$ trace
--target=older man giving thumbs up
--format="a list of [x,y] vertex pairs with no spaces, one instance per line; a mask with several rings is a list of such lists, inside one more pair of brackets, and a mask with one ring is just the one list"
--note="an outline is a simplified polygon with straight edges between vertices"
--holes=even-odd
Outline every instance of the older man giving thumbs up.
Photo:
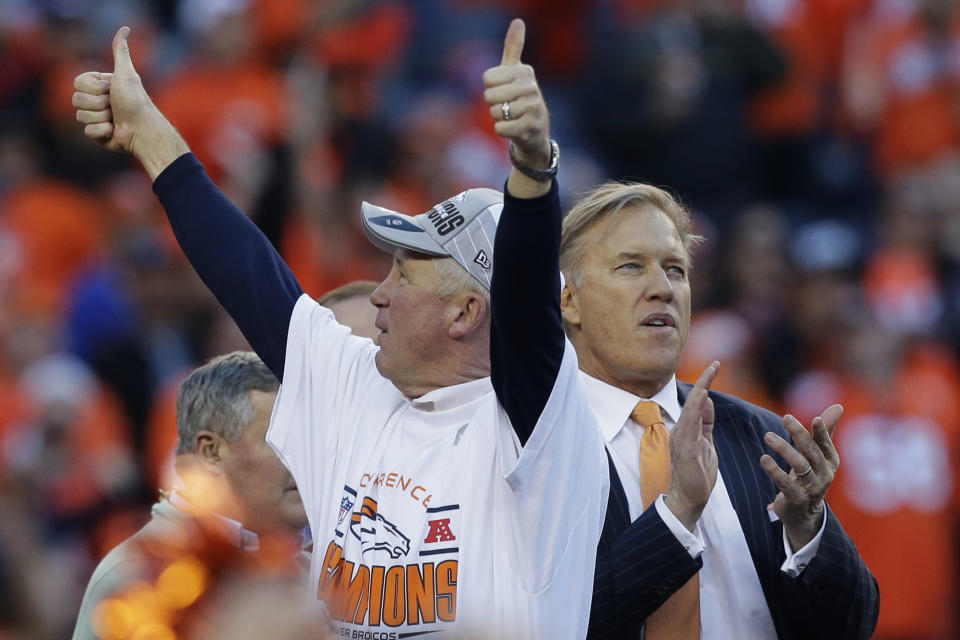
[[379,347],[338,324],[332,313],[303,293],[294,276],[258,230],[213,185],[180,136],[151,102],[130,62],[126,28],[114,38],[114,74],[89,72],[77,77],[74,103],[87,134],[111,149],[132,152],[149,173],[178,240],[195,269],[239,325],[255,350],[282,382],[266,437],[297,482],[314,536],[315,550],[310,575],[310,599],[325,602],[336,636],[387,639],[452,631],[498,638],[583,638],[586,631],[595,555],[605,508],[608,474],[603,445],[579,380],[576,356],[561,328],[558,265],[560,211],[555,180],[558,150],[549,137],[549,118],[532,69],[519,63],[524,39],[523,22],[513,21],[505,41],[503,63],[485,73],[486,96],[500,134],[511,141],[512,170],[505,195],[489,189],[469,189],[414,217],[363,203],[363,227],[372,242],[395,257],[392,268],[370,298],[378,310]]

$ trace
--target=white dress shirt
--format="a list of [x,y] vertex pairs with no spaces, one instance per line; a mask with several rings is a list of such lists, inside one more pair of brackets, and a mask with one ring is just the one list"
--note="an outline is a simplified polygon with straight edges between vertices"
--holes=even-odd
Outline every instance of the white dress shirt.
[[[658,514],[693,558],[703,555],[703,565],[699,572],[702,639],[711,640],[741,638],[777,640],[776,631],[738,518],[724,484],[722,474],[718,473],[717,481],[694,532],[690,532],[665,505],[663,494],[654,502]],[[594,413],[626,495],[631,522],[643,512],[641,493],[639,461],[640,441],[644,429],[629,417],[637,403],[643,400],[652,400],[660,406],[665,428],[672,430],[681,412],[675,377],[659,392],[651,398],[641,398],[581,372]],[[822,526],[815,538],[794,554],[785,533],[783,539],[786,559],[780,568],[792,577],[798,576],[816,554],[824,531]],[[771,520],[777,517],[770,511]]]

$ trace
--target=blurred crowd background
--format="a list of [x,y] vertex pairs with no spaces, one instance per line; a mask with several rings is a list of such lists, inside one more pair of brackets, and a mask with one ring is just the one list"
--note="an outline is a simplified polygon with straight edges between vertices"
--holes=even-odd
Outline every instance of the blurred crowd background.
[[88,576],[103,553],[144,523],[159,488],[169,483],[176,386],[191,366],[246,344],[178,251],[145,175],[128,157],[108,153],[84,138],[71,106],[72,80],[82,70],[111,70],[110,39],[119,25],[130,25],[132,57],[145,85],[226,193],[264,230],[311,295],[357,278],[381,279],[389,261],[365,240],[358,224],[361,199],[414,214],[469,186],[502,187],[510,165],[482,98],[481,72],[498,62],[509,17],[527,19],[525,61],[534,65],[552,114],[552,132],[562,148],[560,182],[565,203],[605,178],[642,180],[671,188],[693,209],[702,244],[693,273],[695,313],[681,377],[688,379],[715,357],[724,363],[716,387],[807,421],[833,401],[847,407],[836,438],[844,463],[827,497],[881,584],[880,639],[960,639],[960,133],[960,1],[940,0],[0,0],[0,638],[67,638]]

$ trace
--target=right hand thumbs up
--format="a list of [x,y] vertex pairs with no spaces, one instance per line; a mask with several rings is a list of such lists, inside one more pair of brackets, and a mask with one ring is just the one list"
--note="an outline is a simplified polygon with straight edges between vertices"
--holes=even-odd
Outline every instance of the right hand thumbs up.
[[501,62],[501,66],[514,65],[519,65],[521,56],[525,41],[525,25],[523,21],[518,19],[514,19],[509,26],[505,39]]
[[130,31],[129,27],[123,26],[118,30],[113,39],[112,43],[112,47],[114,62],[114,74],[126,74],[137,75],[131,59],[128,38]]
[[162,171],[179,157],[189,151],[189,147],[176,130],[151,102],[132,63],[127,39],[131,29],[124,26],[119,29],[113,39],[114,71],[110,73],[90,71],[80,74],[74,81],[73,105],[78,109],[76,116],[78,121],[85,125],[85,134],[112,151],[127,151],[136,156],[152,180],[156,180]]
[[127,38],[131,30],[126,25],[117,31],[112,44],[114,63],[113,73],[91,71],[80,74],[74,81],[75,92],[71,101],[78,110],[75,118],[85,126],[85,135],[96,140],[109,149],[115,151],[133,151],[134,140],[143,122],[155,108],[146,93],[131,60]]
[[496,132],[501,136],[510,140],[515,144],[518,157],[525,163],[536,168],[545,168],[550,165],[551,153],[549,133],[549,116],[532,67],[522,64],[520,60],[525,40],[525,26],[522,20],[516,19],[511,22],[505,37],[501,64],[484,72],[483,81],[485,86],[484,99],[488,103]]

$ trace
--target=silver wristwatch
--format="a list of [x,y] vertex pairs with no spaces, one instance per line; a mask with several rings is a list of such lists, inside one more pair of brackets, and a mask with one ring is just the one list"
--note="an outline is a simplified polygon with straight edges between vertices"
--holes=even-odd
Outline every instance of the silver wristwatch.
[[520,172],[534,180],[542,182],[549,182],[557,175],[559,155],[559,148],[557,142],[551,139],[550,141],[551,153],[551,158],[549,167],[545,169],[536,169],[523,162],[516,156],[515,146],[511,141],[509,149],[509,157],[514,167]]

